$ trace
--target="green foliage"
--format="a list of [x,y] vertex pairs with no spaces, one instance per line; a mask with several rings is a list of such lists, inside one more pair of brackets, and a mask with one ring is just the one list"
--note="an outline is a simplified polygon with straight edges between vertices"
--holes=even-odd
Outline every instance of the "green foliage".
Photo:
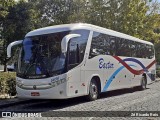
[[14,4],[14,0],[0,0],[0,9],[1,7],[0,14],[0,23],[1,21],[8,13],[8,7],[13,5]]
[[159,3],[146,2],[146,0],[110,0],[106,1],[92,0],[91,5],[87,6],[89,7],[88,11],[89,9],[89,18],[87,22],[101,26],[107,28],[111,29],[124,33],[143,39],[149,41],[158,41],[160,37],[160,35],[157,34],[153,31],[155,27],[160,24],[160,16],[158,13],[159,8],[160,10]]
[[9,13],[6,17],[5,23],[4,21],[3,24],[3,31],[4,39],[7,40],[7,44],[8,44],[13,41],[21,39],[23,39],[26,33],[36,28],[34,26],[36,22],[37,21],[33,21],[36,20],[35,14],[36,12],[29,3],[22,1],[21,1],[15,5],[14,6],[9,8]]
[[40,0],[36,7],[40,12],[41,16],[41,20],[42,26],[71,23],[80,22],[85,22],[111,29],[124,33],[143,39],[149,41],[156,42],[160,39],[160,35],[156,33],[153,31],[160,23],[160,16],[158,11],[160,10],[159,3],[153,1],[139,0],[87,0],[74,0],[51,0],[43,1],[45,0]]
[[158,66],[160,63],[160,42],[159,42],[155,44],[155,51],[156,59]]
[[33,5],[23,0],[22,0],[8,8],[9,13],[6,15],[5,20],[4,22],[3,20],[2,27],[3,29],[1,33],[3,39],[0,40],[3,41],[3,52],[1,54],[0,61],[6,66],[7,61],[6,56],[6,51],[8,44],[14,41],[18,40],[23,39],[26,33],[36,28],[37,28],[37,14],[33,7]]
[[16,83],[15,78],[16,74],[14,73],[12,73],[0,72],[0,95],[3,94],[1,95],[6,94],[10,94],[8,95],[12,96],[16,95]]

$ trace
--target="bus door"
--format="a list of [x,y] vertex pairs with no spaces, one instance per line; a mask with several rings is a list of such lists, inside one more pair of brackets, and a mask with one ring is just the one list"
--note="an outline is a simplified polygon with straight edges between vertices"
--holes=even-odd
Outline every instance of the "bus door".
[[80,71],[81,67],[77,67],[79,64],[79,49],[78,40],[76,38],[72,38],[69,43],[68,60],[68,67],[67,65],[68,69],[69,84],[68,88],[69,86],[69,96],[73,96],[77,94],[79,94],[79,83],[81,78],[80,73]]

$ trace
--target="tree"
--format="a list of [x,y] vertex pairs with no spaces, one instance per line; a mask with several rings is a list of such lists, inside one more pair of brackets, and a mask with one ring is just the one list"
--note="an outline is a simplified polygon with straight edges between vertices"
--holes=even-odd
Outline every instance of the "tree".
[[3,31],[2,29],[3,45],[3,53],[0,55],[2,55],[0,59],[5,67],[4,68],[4,72],[6,69],[7,60],[6,51],[8,44],[14,41],[18,40],[23,39],[26,33],[36,28],[38,26],[34,25],[37,24],[37,12],[33,9],[31,4],[23,0],[21,0],[16,4],[8,8],[8,15],[6,15],[5,20],[4,20],[2,25]]
[[39,2],[37,2],[36,8],[40,13],[40,15],[41,27],[53,25],[62,24],[72,23],[79,22],[85,22],[86,18],[87,19],[85,15],[84,14],[86,6],[85,8],[85,6],[86,0],[49,0],[43,1],[45,0],[39,0]]
[[10,5],[11,7],[14,3],[14,0],[0,0],[0,21],[2,21],[8,13],[8,9]]
[[70,0],[69,1],[63,0],[39,0],[37,3],[36,7],[37,11],[41,12],[40,13],[40,16],[39,16],[41,24],[41,27],[53,25],[58,24],[62,24],[67,23],[68,20],[67,19],[69,9],[68,7],[70,3]]
[[[1,58],[4,56],[2,55],[4,51],[3,50],[3,46],[5,46],[5,44],[2,34],[2,30],[3,30],[2,26],[6,16],[7,16],[8,12],[8,8],[14,4],[14,0],[0,0],[0,50],[1,48],[0,53],[0,58]],[[2,64],[2,62],[0,59],[0,64]]]

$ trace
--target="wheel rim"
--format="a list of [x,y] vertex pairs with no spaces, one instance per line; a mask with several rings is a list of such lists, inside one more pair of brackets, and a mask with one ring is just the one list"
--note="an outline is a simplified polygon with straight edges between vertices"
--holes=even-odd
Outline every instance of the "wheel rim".
[[90,90],[90,94],[92,98],[97,98],[98,90],[97,91],[97,86],[95,84],[91,83]]

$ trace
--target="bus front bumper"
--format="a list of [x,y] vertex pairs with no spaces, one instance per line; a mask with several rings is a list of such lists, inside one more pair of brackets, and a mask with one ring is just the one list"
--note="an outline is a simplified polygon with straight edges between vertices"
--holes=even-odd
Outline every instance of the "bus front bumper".
[[37,99],[63,99],[68,98],[67,95],[67,91],[66,84],[64,83],[58,86],[46,89],[36,89],[38,90],[34,89],[36,90],[30,89],[23,89],[17,86],[16,87],[17,93],[17,97],[22,98]]

